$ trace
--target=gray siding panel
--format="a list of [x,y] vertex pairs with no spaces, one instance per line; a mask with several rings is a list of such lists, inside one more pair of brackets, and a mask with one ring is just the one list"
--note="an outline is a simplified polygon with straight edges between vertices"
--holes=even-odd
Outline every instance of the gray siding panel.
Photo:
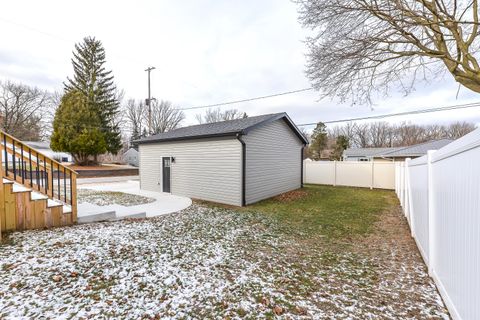
[[141,189],[162,192],[161,157],[174,157],[175,161],[171,166],[171,188],[172,194],[233,205],[241,205],[241,155],[242,151],[240,142],[234,138],[215,139],[203,139],[161,143],[143,144],[139,145],[140,163],[140,177]]
[[301,187],[301,151],[303,144],[293,132],[283,119],[281,119],[250,131],[243,139],[246,143],[246,203],[249,204]]

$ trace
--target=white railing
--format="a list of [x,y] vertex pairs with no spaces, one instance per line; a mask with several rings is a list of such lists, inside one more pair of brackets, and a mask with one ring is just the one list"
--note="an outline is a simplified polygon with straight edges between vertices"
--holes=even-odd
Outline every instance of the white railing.
[[337,186],[346,186],[387,189],[395,189],[395,164],[392,162],[381,162],[373,161],[369,162],[347,161],[304,161],[304,182],[310,184],[321,184]]
[[396,164],[395,173],[395,189],[410,226],[412,234],[434,280],[451,314],[454,319],[480,319],[480,128],[473,132],[436,151],[431,151],[423,157]]

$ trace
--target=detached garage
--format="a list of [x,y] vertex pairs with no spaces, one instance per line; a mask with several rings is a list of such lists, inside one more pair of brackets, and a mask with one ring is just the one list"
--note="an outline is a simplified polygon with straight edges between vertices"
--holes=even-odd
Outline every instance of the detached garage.
[[279,113],[251,117],[247,118],[185,127],[152,136],[139,140],[140,178],[140,185],[142,189],[160,192],[170,192],[174,194],[192,198],[239,206],[250,204],[301,187],[303,172],[302,160],[304,147],[308,142],[286,113]]

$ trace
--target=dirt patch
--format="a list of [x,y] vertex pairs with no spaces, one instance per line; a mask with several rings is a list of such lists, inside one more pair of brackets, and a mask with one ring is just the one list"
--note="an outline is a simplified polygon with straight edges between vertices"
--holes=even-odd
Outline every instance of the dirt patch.
[[308,192],[301,190],[296,190],[288,192],[279,195],[273,198],[275,200],[281,202],[291,202],[296,200],[300,200],[308,196]]

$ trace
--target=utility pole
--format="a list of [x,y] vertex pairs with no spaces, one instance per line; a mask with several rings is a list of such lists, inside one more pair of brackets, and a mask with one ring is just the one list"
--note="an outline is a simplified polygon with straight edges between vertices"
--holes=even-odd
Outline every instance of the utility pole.
[[151,100],[152,100],[151,95],[150,76],[150,72],[156,68],[154,67],[149,67],[144,71],[148,72],[148,97],[146,100],[146,104],[148,107],[148,133],[151,134],[152,134],[152,119]]

